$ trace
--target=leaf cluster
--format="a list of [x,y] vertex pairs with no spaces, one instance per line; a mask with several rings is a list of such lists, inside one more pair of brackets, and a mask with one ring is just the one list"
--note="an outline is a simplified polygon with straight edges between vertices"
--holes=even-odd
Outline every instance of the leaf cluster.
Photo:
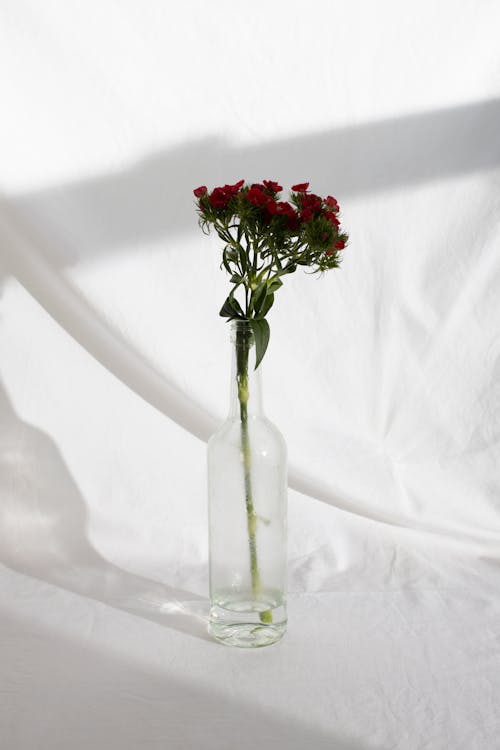
[[[323,199],[305,190],[291,192],[289,203],[277,200],[281,187],[271,181],[249,186],[241,182],[214,189],[210,194],[205,187],[195,189],[200,226],[205,233],[215,229],[223,244],[221,267],[227,271],[232,287],[219,313],[228,320],[244,320],[250,322],[256,343],[257,367],[264,356],[269,339],[269,327],[266,317],[274,303],[275,294],[283,284],[283,277],[294,272],[301,266],[316,273],[339,267],[341,250],[345,247],[348,237],[342,233],[336,215],[338,207],[334,198]],[[331,205],[337,205],[336,211],[331,209]]]

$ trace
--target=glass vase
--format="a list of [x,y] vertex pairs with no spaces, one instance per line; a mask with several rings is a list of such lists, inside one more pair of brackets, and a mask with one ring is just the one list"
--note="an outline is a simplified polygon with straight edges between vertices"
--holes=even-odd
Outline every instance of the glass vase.
[[255,370],[255,344],[251,327],[247,321],[231,321],[231,339],[232,360],[229,416],[218,431],[210,438],[208,445],[208,479],[210,608],[209,631],[214,638],[228,645],[243,647],[258,647],[272,644],[282,637],[286,629],[287,458],[285,441],[279,431],[264,415],[261,394],[261,365]]

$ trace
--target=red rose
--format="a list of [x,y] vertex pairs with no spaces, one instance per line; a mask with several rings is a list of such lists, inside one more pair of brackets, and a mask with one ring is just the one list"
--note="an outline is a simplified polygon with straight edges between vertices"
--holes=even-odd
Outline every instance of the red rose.
[[231,196],[227,194],[224,188],[220,187],[216,187],[212,192],[209,197],[211,205],[217,208],[225,208]]
[[328,249],[330,250],[326,250],[325,253],[328,256],[330,256],[334,254],[334,250]]
[[282,186],[281,186],[276,182],[275,181],[263,180],[263,184],[265,188],[269,191],[273,193],[278,193],[283,190]]
[[198,198],[199,198],[207,194],[207,187],[205,186],[201,186],[193,190],[194,195]]
[[337,227],[341,224],[340,223],[335,213],[331,211],[327,211],[324,215],[332,225]]
[[292,191],[299,192],[307,192],[307,191],[309,187],[309,182],[305,182],[307,183],[303,183],[297,184],[292,186]]
[[341,250],[345,248],[345,242],[342,240],[340,240],[336,242],[334,246],[335,249]]
[[336,213],[339,211],[339,207],[338,203],[335,198],[331,196],[327,196],[324,201],[325,205],[329,208]]

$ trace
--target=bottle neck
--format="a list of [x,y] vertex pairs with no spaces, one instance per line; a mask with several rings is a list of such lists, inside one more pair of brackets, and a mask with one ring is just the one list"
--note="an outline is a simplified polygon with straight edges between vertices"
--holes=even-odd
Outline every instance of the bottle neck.
[[261,387],[261,365],[255,371],[256,354],[254,337],[248,321],[232,321],[230,338],[232,354],[229,419],[243,419],[263,415]]

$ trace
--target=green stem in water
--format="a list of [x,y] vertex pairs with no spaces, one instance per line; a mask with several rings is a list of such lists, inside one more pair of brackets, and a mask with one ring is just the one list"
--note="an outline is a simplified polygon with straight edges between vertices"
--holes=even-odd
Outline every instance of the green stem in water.
[[[254,598],[258,599],[261,588],[260,572],[258,565],[256,536],[257,524],[257,516],[253,504],[251,480],[251,453],[248,426],[248,364],[251,332],[246,330],[236,330],[236,339],[238,397],[240,406],[241,436],[244,470],[244,484],[250,559],[252,593]],[[272,610],[260,611],[260,622],[267,623],[272,623]]]

